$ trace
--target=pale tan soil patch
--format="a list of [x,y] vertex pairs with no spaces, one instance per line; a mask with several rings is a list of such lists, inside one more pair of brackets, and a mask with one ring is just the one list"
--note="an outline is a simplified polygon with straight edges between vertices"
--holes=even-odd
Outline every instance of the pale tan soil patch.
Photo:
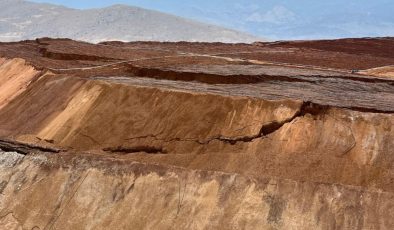
[[369,69],[361,71],[360,73],[366,75],[376,76],[381,77],[385,77],[389,78],[394,79],[394,65],[392,66],[386,66]]

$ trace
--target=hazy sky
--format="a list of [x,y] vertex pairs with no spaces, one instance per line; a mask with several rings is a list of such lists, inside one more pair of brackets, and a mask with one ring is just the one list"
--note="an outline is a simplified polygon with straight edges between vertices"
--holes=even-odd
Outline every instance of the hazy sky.
[[38,2],[45,2],[59,4],[75,8],[92,8],[108,6],[115,4],[126,4],[156,10],[223,26],[247,32],[255,35],[277,39],[333,38],[342,37],[394,36],[394,0],[332,0],[328,1],[314,0],[202,0],[34,0]]

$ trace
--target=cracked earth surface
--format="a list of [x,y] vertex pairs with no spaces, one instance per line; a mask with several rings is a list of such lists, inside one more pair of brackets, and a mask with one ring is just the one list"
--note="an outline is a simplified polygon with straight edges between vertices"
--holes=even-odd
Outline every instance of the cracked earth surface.
[[0,181],[0,228],[11,229],[393,229],[394,203],[394,81],[389,75],[394,62],[394,40],[390,38],[348,39],[329,41],[285,42],[246,44],[195,43],[113,42],[90,44],[64,39],[42,39],[13,43],[0,43]]

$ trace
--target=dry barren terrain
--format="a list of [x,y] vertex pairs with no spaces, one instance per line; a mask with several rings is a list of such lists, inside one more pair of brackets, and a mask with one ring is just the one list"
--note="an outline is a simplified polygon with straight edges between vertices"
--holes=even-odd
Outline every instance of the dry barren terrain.
[[278,229],[394,229],[394,38],[376,38],[241,44],[206,43],[110,42],[92,44],[63,39],[42,38],[32,41],[0,44],[0,223],[3,229]]

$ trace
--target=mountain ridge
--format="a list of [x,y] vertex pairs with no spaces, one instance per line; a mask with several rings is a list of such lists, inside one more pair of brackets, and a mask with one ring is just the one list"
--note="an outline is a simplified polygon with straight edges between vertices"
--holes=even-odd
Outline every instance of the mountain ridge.
[[99,8],[84,10],[69,8],[61,6],[43,3],[35,3],[22,0],[14,1],[2,0],[0,5],[4,10],[0,12],[0,41],[15,41],[31,39],[42,37],[67,38],[96,43],[109,40],[130,41],[180,41],[201,42],[250,43],[263,40],[257,37],[233,30],[218,26],[212,25],[154,10],[148,10],[143,8],[118,4],[103,8]]

